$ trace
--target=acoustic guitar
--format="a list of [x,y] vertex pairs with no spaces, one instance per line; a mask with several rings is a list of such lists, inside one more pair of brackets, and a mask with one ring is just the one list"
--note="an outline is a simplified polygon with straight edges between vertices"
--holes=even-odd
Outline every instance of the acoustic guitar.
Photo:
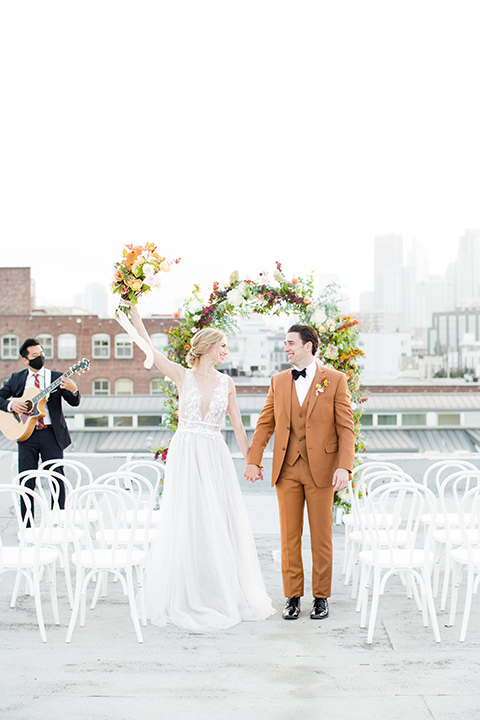
[[84,358],[59,377],[41,392],[36,388],[29,388],[20,399],[27,405],[27,413],[8,412],[0,411],[0,430],[6,438],[20,442],[25,441],[32,433],[38,420],[46,415],[44,407],[48,399],[48,395],[60,385],[62,378],[68,378],[74,375],[82,373],[90,369],[90,361]]

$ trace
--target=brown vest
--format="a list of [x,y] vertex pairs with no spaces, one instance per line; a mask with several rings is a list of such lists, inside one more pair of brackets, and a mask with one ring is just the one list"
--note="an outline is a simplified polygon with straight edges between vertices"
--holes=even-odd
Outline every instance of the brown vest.
[[291,408],[290,431],[289,440],[284,460],[285,463],[291,466],[301,457],[308,462],[308,457],[305,436],[305,431],[307,416],[307,412],[312,392],[313,392],[314,383],[313,380],[302,406],[299,403],[294,383],[292,383],[291,400]]

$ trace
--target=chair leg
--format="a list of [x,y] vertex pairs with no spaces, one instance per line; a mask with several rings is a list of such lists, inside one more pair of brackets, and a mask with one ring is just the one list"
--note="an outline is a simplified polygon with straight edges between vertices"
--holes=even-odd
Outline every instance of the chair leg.
[[451,563],[449,551],[450,550],[446,549],[445,562],[443,582],[441,601],[440,608],[443,612],[445,610],[447,601],[448,590],[450,578],[451,568]]
[[17,571],[13,590],[11,600],[10,607],[13,608],[16,606],[16,601],[18,597],[18,594],[22,577],[22,573]]
[[40,581],[39,574],[34,570],[32,586],[33,584],[33,592],[38,623],[41,637],[42,641],[45,642],[47,641],[44,622],[42,609],[41,604]]
[[76,577],[76,583],[75,590],[74,603],[67,633],[66,639],[66,643],[70,642],[72,637],[80,606],[82,588],[84,575],[84,571],[82,567],[77,566]]
[[54,623],[59,626],[60,622],[58,603],[57,587],[56,576],[56,560],[48,566],[46,566],[46,571],[48,575],[48,580],[50,587],[50,593]]
[[[348,524],[344,524],[345,529],[344,540],[344,551],[343,555],[342,574],[345,575],[347,571],[348,560],[350,548],[350,540],[349,542],[350,528]],[[346,581],[345,584],[349,584]]]
[[68,601],[71,610],[73,607],[73,590],[71,576],[68,545],[66,542],[63,546],[61,555],[63,568],[64,570]]
[[147,627],[146,610],[145,598],[144,585],[144,567],[136,566],[135,569],[136,579],[138,591],[137,592],[137,604],[139,608],[140,612],[140,619],[143,626]]
[[458,596],[458,592],[462,573],[462,569],[459,563],[452,563],[452,583],[451,604],[449,622],[449,626],[453,626],[455,621],[456,611]]
[[[101,590],[107,586],[106,572],[100,572],[97,574],[95,588],[92,600],[90,607],[91,610],[95,609]],[[102,591],[102,597],[106,596]]]
[[143,638],[139,621],[135,598],[133,583],[132,568],[127,566],[126,571],[126,578],[128,593],[131,615],[135,630],[137,638],[139,643],[143,643]]
[[381,580],[380,575],[380,571],[375,568],[373,572],[373,578],[372,599],[370,617],[368,626],[367,639],[367,643],[370,644],[372,643],[376,620],[378,610],[380,591],[380,586]]
[[440,642],[441,640],[436,612],[432,590],[430,582],[430,575],[425,573],[423,577],[423,581],[425,588],[425,593],[430,617],[435,638],[436,642]]
[[438,595],[440,572],[441,559],[443,543],[438,542],[434,542],[433,552],[434,556],[433,563],[433,587],[432,591],[435,599]]
[[473,595],[474,577],[474,572],[473,567],[468,566],[468,571],[466,591],[465,604],[462,624],[460,636],[460,642],[463,642],[465,639],[468,625],[472,602]]

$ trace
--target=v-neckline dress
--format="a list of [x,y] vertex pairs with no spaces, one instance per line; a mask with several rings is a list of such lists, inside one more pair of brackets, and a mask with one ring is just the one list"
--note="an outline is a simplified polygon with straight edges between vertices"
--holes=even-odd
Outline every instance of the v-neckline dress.
[[265,589],[252,532],[232,458],[221,433],[228,404],[228,376],[222,374],[213,392],[205,415],[202,420],[202,396],[192,370],[187,370],[179,404],[179,425],[170,445],[156,538],[152,548],[146,574],[146,594],[147,614],[153,624],[162,626],[170,622],[181,627],[197,632],[228,628],[244,620],[262,620],[275,612]]

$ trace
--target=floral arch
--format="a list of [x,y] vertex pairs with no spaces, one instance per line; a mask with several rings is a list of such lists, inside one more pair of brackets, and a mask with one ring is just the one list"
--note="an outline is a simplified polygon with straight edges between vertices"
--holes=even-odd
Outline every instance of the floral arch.
[[[318,356],[322,362],[346,374],[352,400],[356,438],[356,452],[364,451],[361,433],[362,404],[365,400],[360,393],[361,379],[357,358],[364,354],[357,346],[359,323],[353,316],[342,315],[339,310],[335,287],[330,285],[318,299],[314,299],[314,284],[313,273],[305,278],[295,276],[288,278],[282,270],[281,264],[277,262],[271,279],[262,271],[255,280],[248,277],[242,279],[236,271],[231,274],[228,284],[222,288],[216,281],[206,303],[201,299],[199,286],[195,285],[192,293],[176,316],[179,323],[167,331],[169,342],[167,349],[171,358],[185,366],[191,338],[196,331],[205,327],[212,326],[222,330],[228,335],[235,335],[238,319],[249,316],[253,313],[263,315],[294,315],[297,322],[314,326],[319,335],[320,343]],[[165,426],[175,432],[178,421],[178,396],[176,386],[167,379],[161,382],[168,413]],[[168,449],[161,447],[153,449],[156,455],[165,459]],[[343,504],[337,497],[336,504]]]

